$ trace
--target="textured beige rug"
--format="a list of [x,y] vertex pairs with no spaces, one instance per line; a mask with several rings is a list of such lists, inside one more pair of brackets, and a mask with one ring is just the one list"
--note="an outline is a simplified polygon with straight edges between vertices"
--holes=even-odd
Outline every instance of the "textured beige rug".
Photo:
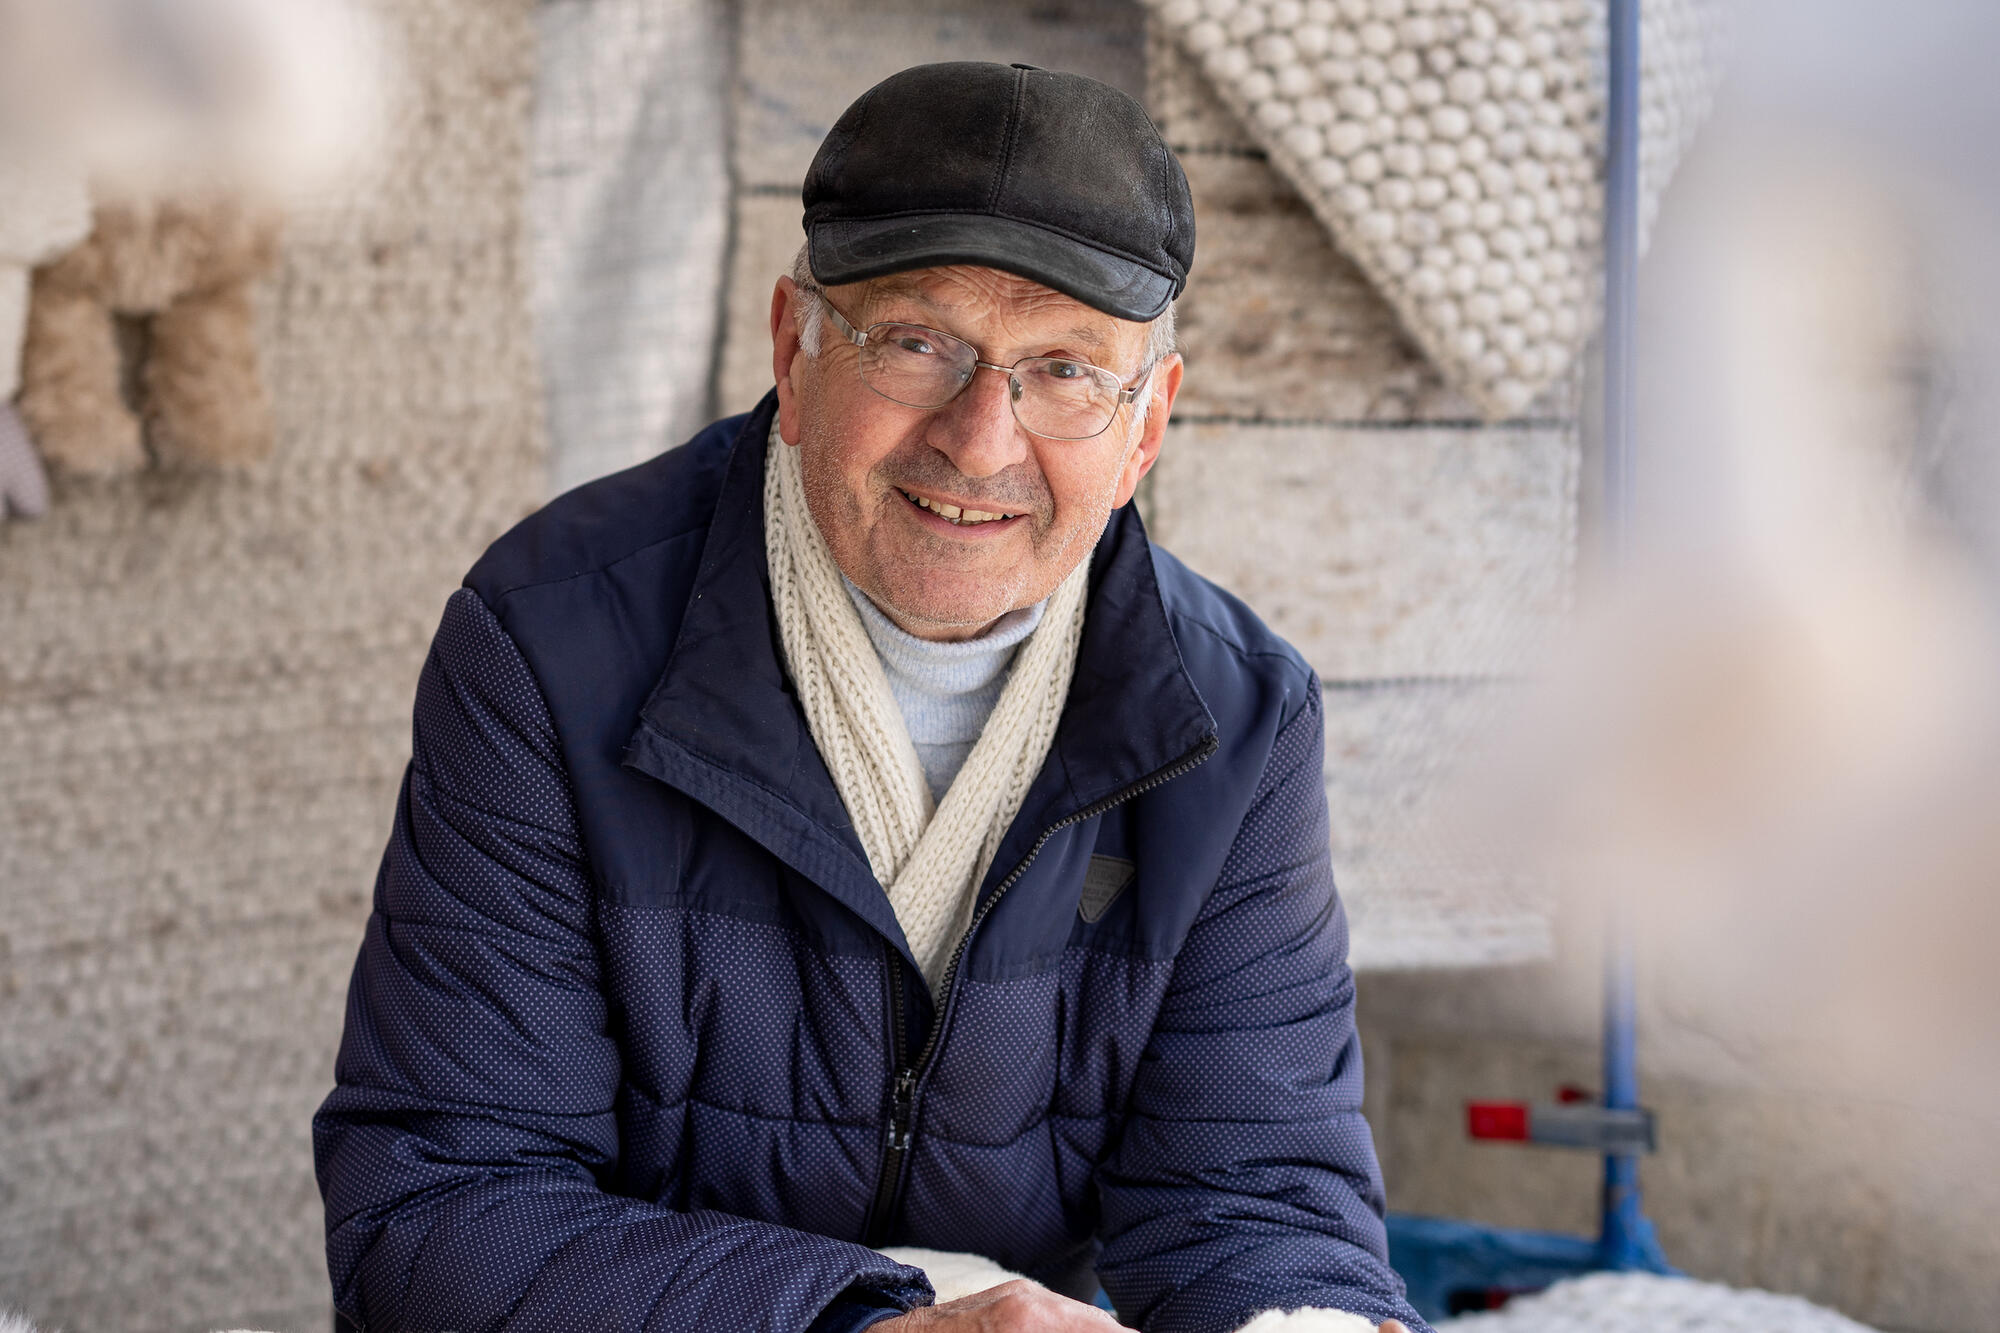
[[0,1298],[45,1326],[137,1332],[242,1326],[320,1333],[329,1310],[307,1120],[330,1083],[344,991],[408,743],[408,701],[442,601],[483,545],[540,499],[544,474],[527,298],[523,209],[533,59],[530,0],[375,0],[402,46],[405,85],[376,179],[292,220],[283,271],[263,289],[263,355],[281,426],[276,458],[247,478],[148,475],[121,483],[59,485],[47,519],[0,529]]

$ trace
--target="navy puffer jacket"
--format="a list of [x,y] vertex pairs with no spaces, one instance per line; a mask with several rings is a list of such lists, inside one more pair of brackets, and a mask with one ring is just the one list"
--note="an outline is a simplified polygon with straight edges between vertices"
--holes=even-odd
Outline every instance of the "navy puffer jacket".
[[1319,689],[1307,665],[1239,603],[1149,545],[1130,507],[1115,513],[1095,553],[1080,659],[1054,744],[983,886],[936,1009],[785,680],[769,603],[760,509],[769,398],[753,415],[716,423],[686,446],[562,497],[497,541],[449,601],[417,691],[413,749],[349,997],[336,1084],[313,1124],[336,1306],[366,1330],[844,1331],[930,1299],[922,1275],[868,1248],[899,1243],[979,1253],[1080,1295],[1102,1281],[1125,1323],[1160,1332],[1220,1333],[1262,1308],[1322,1305],[1420,1324],[1386,1263],[1379,1174],[1365,1121],[1344,919],[1329,873]]

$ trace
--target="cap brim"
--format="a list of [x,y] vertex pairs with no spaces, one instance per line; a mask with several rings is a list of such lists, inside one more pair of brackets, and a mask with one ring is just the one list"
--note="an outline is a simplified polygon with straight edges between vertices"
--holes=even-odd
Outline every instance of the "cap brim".
[[914,269],[960,264],[992,267],[1026,277],[1116,317],[1136,321],[1152,320],[1164,311],[1175,293],[1176,281],[1138,263],[1032,224],[986,214],[932,214],[870,219],[825,219],[809,229],[809,261],[815,279],[827,285],[856,282]]

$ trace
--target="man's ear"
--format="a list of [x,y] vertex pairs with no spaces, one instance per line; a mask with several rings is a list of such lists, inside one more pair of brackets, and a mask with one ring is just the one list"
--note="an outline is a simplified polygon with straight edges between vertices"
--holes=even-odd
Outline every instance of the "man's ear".
[[1183,363],[1179,353],[1171,353],[1156,363],[1146,392],[1150,403],[1137,441],[1126,458],[1116,494],[1114,508],[1130,502],[1139,482],[1157,460],[1174,402],[1182,381]]
[[786,443],[796,445],[799,441],[799,387],[795,375],[803,372],[809,360],[801,349],[796,308],[800,293],[789,275],[778,279],[773,292],[770,313],[770,325],[773,344],[773,371],[778,400],[778,425],[780,436]]

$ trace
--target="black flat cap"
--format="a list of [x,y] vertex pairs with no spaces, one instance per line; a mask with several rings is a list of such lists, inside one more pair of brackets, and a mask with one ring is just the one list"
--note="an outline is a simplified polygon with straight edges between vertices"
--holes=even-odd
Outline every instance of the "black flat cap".
[[841,115],[818,150],[802,189],[811,271],[823,285],[853,282],[918,268],[957,264],[983,265],[1025,276],[1118,318],[1144,321],[1158,316],[1185,286],[1196,243],[1192,203],[1184,171],[1140,105],[1123,92],[1082,75],[982,62],[950,62],[906,68],[867,91]]

